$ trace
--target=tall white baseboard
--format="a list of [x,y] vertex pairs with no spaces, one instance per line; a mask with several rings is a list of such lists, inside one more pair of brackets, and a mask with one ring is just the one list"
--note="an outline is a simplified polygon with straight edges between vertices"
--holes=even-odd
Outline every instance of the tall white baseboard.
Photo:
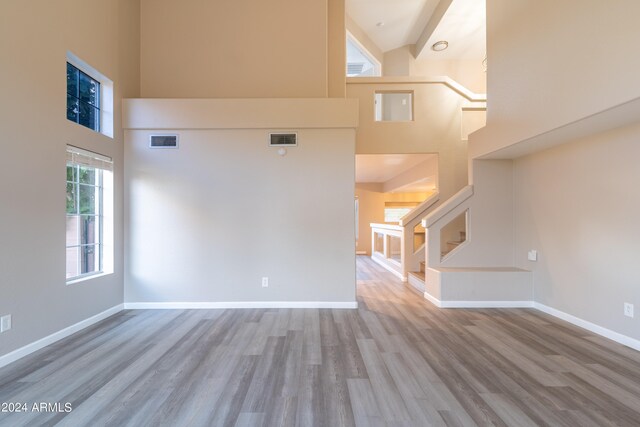
[[587,330],[595,334],[599,335],[636,350],[640,351],[640,340],[635,339],[616,332],[590,322],[540,303],[532,301],[442,301],[425,292],[423,297],[439,308],[533,308]]
[[434,305],[439,308],[442,308],[442,304],[441,301],[427,292],[424,292],[424,298],[426,299]]
[[533,307],[541,311],[594,333],[634,349],[640,351],[640,341],[592,323],[556,309],[536,302],[533,302]]
[[0,368],[45,347],[54,343],[96,323],[106,318],[123,310],[124,308],[123,304],[119,304],[98,314],[68,327],[32,343],[22,347],[12,352],[0,357]]
[[533,308],[533,301],[442,301],[425,292],[424,297],[436,306],[440,308]]
[[124,303],[124,309],[236,309],[259,308],[323,308],[346,309],[358,309],[358,304],[356,301],[348,302],[284,301],[249,301],[241,302],[146,302]]

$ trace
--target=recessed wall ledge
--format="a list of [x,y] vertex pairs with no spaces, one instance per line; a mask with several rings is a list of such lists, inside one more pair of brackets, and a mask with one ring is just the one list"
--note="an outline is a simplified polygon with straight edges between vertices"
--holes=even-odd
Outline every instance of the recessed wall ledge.
[[123,99],[123,129],[255,129],[358,128],[358,100],[339,98],[262,98],[260,99]]
[[524,156],[585,137],[636,124],[640,124],[640,96],[631,100],[550,130],[524,139],[515,140],[507,135],[500,134],[499,127],[488,125],[469,136],[469,159],[512,159]]

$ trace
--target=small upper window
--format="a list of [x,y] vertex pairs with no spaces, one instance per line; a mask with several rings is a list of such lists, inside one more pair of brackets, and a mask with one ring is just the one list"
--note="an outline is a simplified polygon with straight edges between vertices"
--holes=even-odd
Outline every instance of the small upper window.
[[348,33],[346,46],[347,56],[347,67],[346,71],[347,77],[362,77],[381,76],[381,63],[359,43],[352,35]]
[[66,57],[67,85],[67,119],[79,124],[102,134],[113,139],[113,112],[114,102],[113,81],[96,69],[72,53],[68,51]]
[[100,95],[101,91],[100,86],[100,82],[71,64],[67,62],[67,118],[72,121],[78,123],[95,131],[100,133]]

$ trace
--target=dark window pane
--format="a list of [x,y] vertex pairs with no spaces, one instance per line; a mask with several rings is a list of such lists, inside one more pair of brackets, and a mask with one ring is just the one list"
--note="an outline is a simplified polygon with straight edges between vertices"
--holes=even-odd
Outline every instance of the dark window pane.
[[99,83],[83,73],[80,73],[79,82],[79,99],[92,105],[99,108],[99,101],[98,103],[99,93]]
[[95,244],[99,242],[99,227],[98,222],[95,216],[81,216],[80,232],[81,236],[81,244]]
[[75,182],[76,181],[76,177],[77,169],[75,166],[67,165],[67,181],[71,182]]
[[66,207],[66,212],[69,214],[73,214],[77,213],[77,201],[78,189],[77,184],[67,183]]
[[95,246],[82,246],[80,255],[81,261],[81,274],[93,273],[99,271],[99,248],[96,244]]
[[97,187],[86,185],[79,185],[79,210],[80,214],[96,214],[96,193]]
[[79,72],[77,68],[68,63],[67,64],[67,94],[77,97],[78,95],[78,84]]
[[99,112],[96,108],[84,103],[85,102],[80,102],[79,105],[80,110],[79,119],[78,123],[91,129],[98,131],[99,129]]
[[96,170],[93,168],[80,166],[79,171],[79,182],[83,184],[90,184],[95,185],[96,183]]
[[68,119],[77,123],[78,121],[79,108],[77,99],[73,97],[68,95],[67,98],[67,117]]

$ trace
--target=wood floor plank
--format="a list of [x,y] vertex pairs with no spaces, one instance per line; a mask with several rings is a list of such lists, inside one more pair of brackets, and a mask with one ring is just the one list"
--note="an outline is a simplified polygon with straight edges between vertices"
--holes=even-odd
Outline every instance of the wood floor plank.
[[437,309],[408,286],[366,257],[357,257],[358,309],[128,310],[119,313],[16,362],[0,369],[0,402],[71,402],[72,412],[0,413],[0,426],[58,425],[63,426],[259,426],[498,426],[640,426],[640,353],[532,309]]
[[411,421],[411,418],[399,391],[387,369],[376,343],[372,340],[358,340],[358,345],[364,361],[376,400],[380,409],[380,413],[387,422]]

